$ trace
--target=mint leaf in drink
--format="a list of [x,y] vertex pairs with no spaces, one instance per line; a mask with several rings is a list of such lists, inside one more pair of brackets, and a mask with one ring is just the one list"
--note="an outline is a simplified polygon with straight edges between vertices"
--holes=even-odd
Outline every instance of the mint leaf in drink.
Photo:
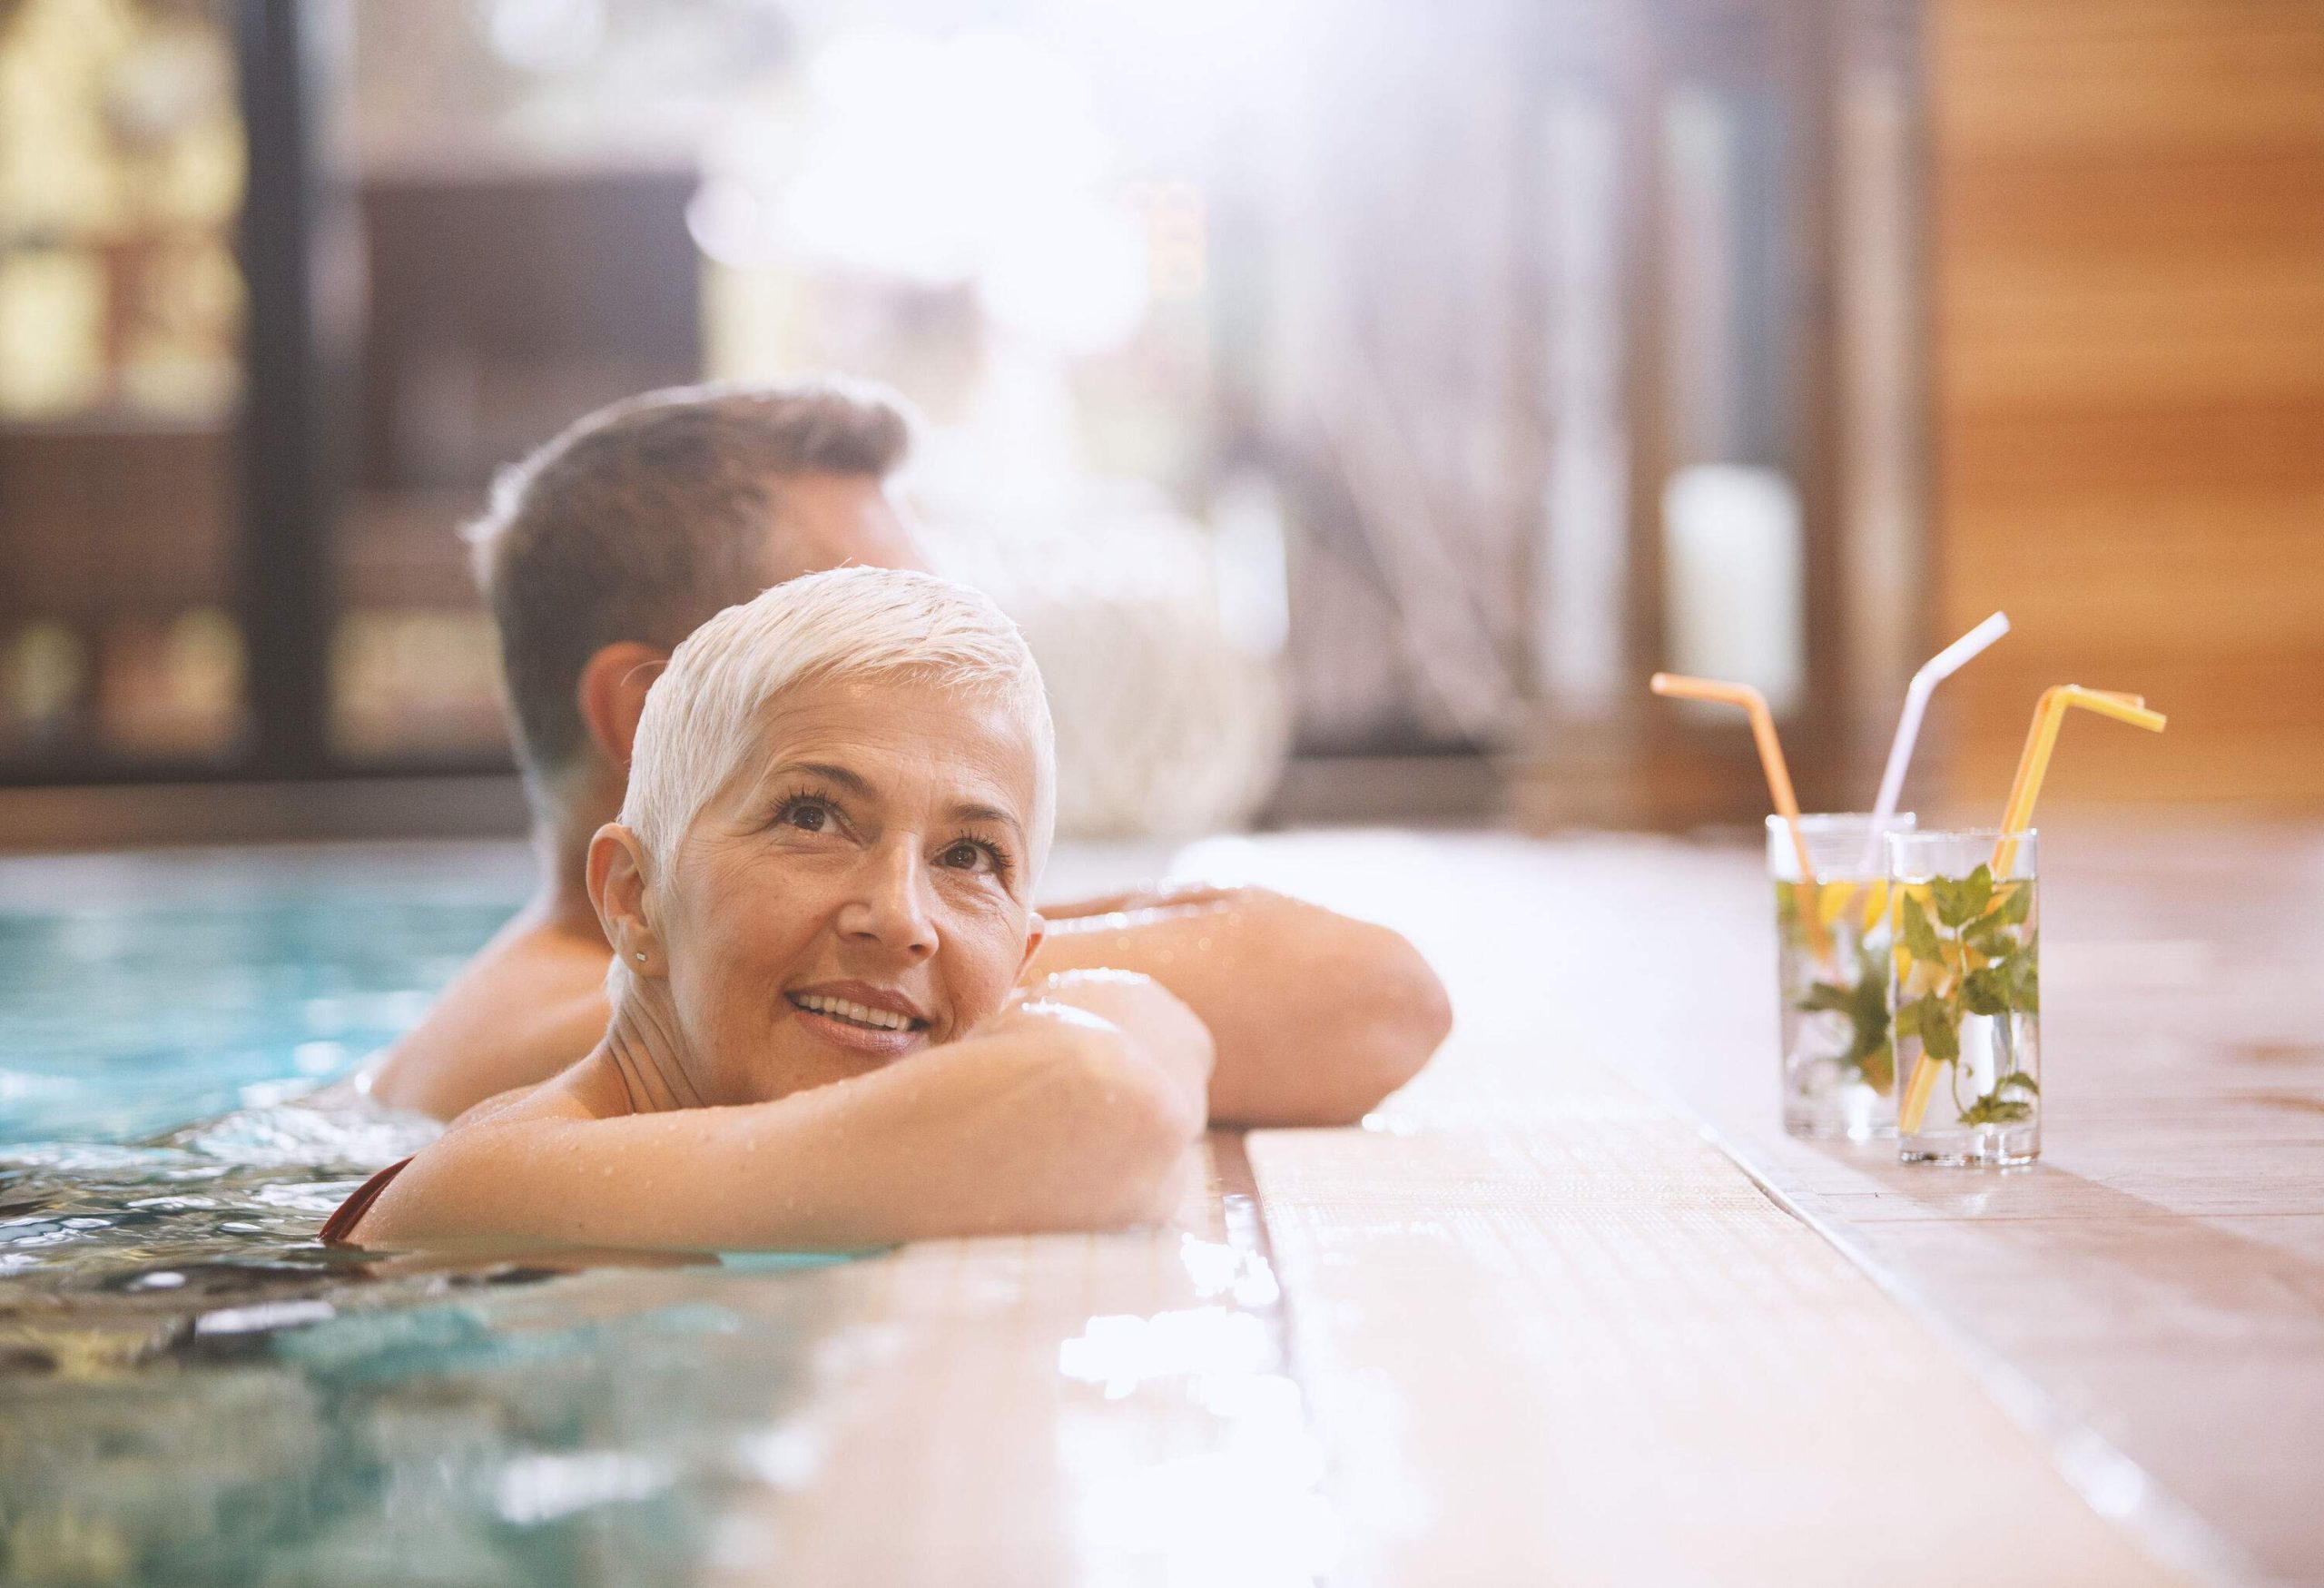
[[2038,1097],[2040,1089],[2033,1077],[2022,1071],[2014,1071],[2000,1078],[1994,1088],[1995,1094],[2006,1089],[2015,1088]]
[[1854,996],[1851,991],[1831,983],[1819,981],[1812,984],[1806,992],[1794,1001],[1796,1009],[1811,1011],[1847,1012],[1853,1009]]
[[2033,896],[2032,884],[2028,882],[2021,880],[2002,884],[1998,895],[1998,902],[1984,923],[1995,927],[2021,926],[2029,917]]
[[1959,925],[1959,885],[1955,880],[1940,876],[1931,878],[1928,884],[1930,898],[1935,908],[1938,920],[1948,925]]
[[1980,922],[1963,939],[1967,947],[1996,966],[2014,953],[2018,946],[2016,939],[2004,929],[1993,928],[1985,922]]
[[1919,1010],[1918,1031],[1925,1051],[1932,1059],[1950,1062],[1959,1059],[1958,1016],[1947,1001],[1932,993],[1926,993],[1917,1001]]
[[1930,884],[1932,898],[1937,906],[1939,922],[1949,928],[1961,928],[1984,912],[1993,894],[1993,881],[1989,866],[1980,863],[1966,879],[1934,878]]
[[2003,975],[1990,967],[1971,972],[1964,980],[1961,988],[1962,1002],[1972,1014],[1989,1017],[2004,1015],[2009,1011],[2010,989]]
[[2038,1013],[2040,1009],[2036,956],[2030,944],[2025,951],[2014,956],[2009,962],[2007,972],[2009,1001],[2014,1009],[2025,1013]]
[[1879,951],[1859,947],[1856,957],[1857,978],[1854,987],[1847,991],[1845,1011],[1853,1025],[1850,1045],[1838,1061],[1845,1067],[1855,1069],[1866,1082],[1885,1092],[1893,1083],[1893,1053],[1889,1035],[1885,956]]
[[1947,925],[1966,925],[1984,913],[1984,904],[1994,897],[1994,874],[1982,865],[1959,880],[1947,876],[1930,876],[1929,897],[1935,902],[1935,919]]
[[1908,893],[1903,896],[1901,914],[1901,937],[1908,952],[1915,959],[1944,968],[1945,962],[1941,943],[1917,899]]
[[1963,922],[1947,924],[1963,924],[1984,913],[1992,899],[1994,888],[1994,879],[1989,865],[1980,863],[1964,882],[1959,898],[1964,909]]
[[1916,1000],[1905,1004],[1896,1011],[1893,1023],[1896,1036],[1900,1038],[1918,1036],[1920,1032],[1921,1003]]
[[2001,1098],[1995,1094],[1980,1098],[1958,1117],[1963,1125],[1978,1125],[2024,1122],[2032,1117],[2032,1106],[2024,1100]]

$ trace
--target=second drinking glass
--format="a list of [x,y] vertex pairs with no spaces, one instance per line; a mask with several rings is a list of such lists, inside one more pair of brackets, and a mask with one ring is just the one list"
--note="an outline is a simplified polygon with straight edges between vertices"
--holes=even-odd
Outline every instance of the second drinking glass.
[[2039,1154],[2041,1113],[2039,1027],[2037,834],[1984,830],[1898,833],[1888,836],[1891,933],[1890,990],[1898,1080],[1897,1128],[1902,1159],[1953,1164],[2020,1164]]

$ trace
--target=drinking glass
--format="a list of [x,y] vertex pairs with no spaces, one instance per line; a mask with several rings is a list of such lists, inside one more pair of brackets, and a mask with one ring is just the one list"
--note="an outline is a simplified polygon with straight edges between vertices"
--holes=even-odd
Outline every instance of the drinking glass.
[[2022,1164],[2039,1157],[2041,1108],[2039,1032],[2037,833],[1985,830],[1894,833],[1887,837],[1891,950],[1889,995],[1899,1080],[1897,1127],[1901,1159],[1955,1165]]
[[[1780,1082],[1785,1129],[1795,1137],[1866,1139],[1894,1133],[1894,1069],[1887,1000],[1889,927],[1885,851],[1870,842],[1875,820],[1868,814],[1803,815],[1799,824],[1817,882],[1812,889],[1804,885],[1788,827],[1779,815],[1768,818],[1768,863],[1774,883],[1778,952]],[[1914,829],[1914,814],[1903,812],[1880,824],[1882,836]],[[1867,867],[1866,848],[1876,857]]]

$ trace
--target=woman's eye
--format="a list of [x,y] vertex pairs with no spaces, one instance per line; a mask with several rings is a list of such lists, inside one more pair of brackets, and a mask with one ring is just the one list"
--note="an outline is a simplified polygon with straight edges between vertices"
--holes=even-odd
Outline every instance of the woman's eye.
[[832,824],[832,814],[827,805],[814,800],[795,800],[786,803],[778,813],[777,824],[810,833],[822,833]]
[[949,847],[943,853],[942,863],[949,868],[979,871],[997,871],[994,853],[987,845],[962,840]]

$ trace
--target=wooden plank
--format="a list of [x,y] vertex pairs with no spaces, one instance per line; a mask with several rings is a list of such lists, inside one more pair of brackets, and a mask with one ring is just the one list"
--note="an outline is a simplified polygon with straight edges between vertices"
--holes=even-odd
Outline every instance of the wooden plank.
[[1334,1534],[1317,1484],[1320,1464],[1297,1386],[1285,1375],[1275,1317],[1277,1288],[1236,1186],[1240,1145],[1222,1138],[1227,1180],[1209,1176],[1171,1226],[1151,1232],[931,1242],[764,1287],[758,1299],[813,1337],[812,1378],[748,1449],[763,1486],[724,1522],[705,1581],[724,1588],[760,1583],[1025,1585],[1128,1583],[1308,1582],[1325,1562]]
[[1292,1307],[1297,1362],[1332,1456],[1332,1492],[1349,1534],[1342,1583],[2132,1583],[2173,1579],[2090,1509],[1945,1344],[1896,1307],[1826,1241],[1767,1199],[1677,1111],[1610,1076],[1554,1063],[1538,1041],[1462,1053],[1448,1070],[1460,1097],[1441,1110],[1442,1085],[1390,1110],[1391,1128],[1373,1133],[1271,1132],[1254,1135],[1250,1150]]

